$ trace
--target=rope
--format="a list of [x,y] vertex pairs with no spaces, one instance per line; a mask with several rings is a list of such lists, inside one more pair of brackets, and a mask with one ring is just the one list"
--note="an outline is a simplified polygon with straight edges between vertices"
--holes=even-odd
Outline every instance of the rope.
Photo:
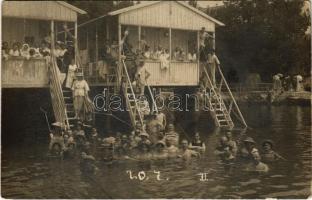
[[92,112],[95,114],[103,115],[107,116],[111,116],[123,123],[129,126],[130,127],[132,127],[132,125],[131,125],[125,121],[116,116],[112,114],[101,113],[97,112]]

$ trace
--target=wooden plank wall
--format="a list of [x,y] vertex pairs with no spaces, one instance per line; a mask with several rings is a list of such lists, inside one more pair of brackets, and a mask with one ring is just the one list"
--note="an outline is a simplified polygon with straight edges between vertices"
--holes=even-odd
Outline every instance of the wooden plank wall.
[[160,62],[156,61],[145,61],[145,66],[147,70],[151,75],[148,80],[147,79],[149,85],[154,86],[194,86],[198,85],[198,65],[197,63],[185,62],[172,62],[170,63],[170,67],[166,70],[162,70],[160,67]]
[[17,59],[2,60],[2,88],[23,88],[44,87],[48,87],[48,71],[45,59],[33,59],[27,60],[23,58],[15,58]]
[[[203,27],[205,27],[206,31],[213,32],[215,31],[215,26],[214,22],[208,20],[202,16],[197,13],[176,2],[172,1],[162,1],[162,2],[145,7],[134,10],[120,14],[120,20],[121,24],[134,25],[148,26],[155,27],[163,27],[168,28],[170,27],[174,29],[193,30],[199,30]],[[172,11],[170,15],[170,3]]]
[[4,1],[2,4],[2,15],[8,17],[24,18],[33,19],[49,20],[70,21],[77,21],[77,13],[74,11],[56,2],[52,1]]

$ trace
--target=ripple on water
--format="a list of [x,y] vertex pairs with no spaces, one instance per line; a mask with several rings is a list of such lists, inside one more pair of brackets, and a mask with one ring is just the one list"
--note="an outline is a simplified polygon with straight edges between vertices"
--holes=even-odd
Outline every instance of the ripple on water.
[[256,184],[262,182],[258,179],[251,179],[248,181],[244,182],[240,182],[239,181],[240,185],[245,186],[253,184]]

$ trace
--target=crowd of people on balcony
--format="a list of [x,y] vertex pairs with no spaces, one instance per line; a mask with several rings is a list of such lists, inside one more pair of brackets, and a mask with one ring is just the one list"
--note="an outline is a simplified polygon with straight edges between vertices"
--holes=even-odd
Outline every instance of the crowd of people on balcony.
[[26,59],[37,58],[43,58],[47,56],[49,56],[53,53],[57,58],[63,58],[69,49],[70,45],[65,45],[63,42],[59,41],[55,44],[55,51],[51,52],[51,45],[49,41],[43,40],[40,45],[37,44],[26,40],[23,44],[20,42],[14,42],[10,47],[9,42],[6,41],[2,42],[2,55],[3,59],[7,60],[10,58],[18,58],[18,57]]

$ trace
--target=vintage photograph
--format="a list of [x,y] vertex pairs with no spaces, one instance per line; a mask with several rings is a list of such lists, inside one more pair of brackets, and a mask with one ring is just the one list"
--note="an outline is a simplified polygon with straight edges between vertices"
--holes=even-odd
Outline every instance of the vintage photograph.
[[10,1],[1,1],[1,197],[8,199],[247,199],[303,199],[312,198],[311,103],[311,2],[307,0],[277,0],[151,1]]

